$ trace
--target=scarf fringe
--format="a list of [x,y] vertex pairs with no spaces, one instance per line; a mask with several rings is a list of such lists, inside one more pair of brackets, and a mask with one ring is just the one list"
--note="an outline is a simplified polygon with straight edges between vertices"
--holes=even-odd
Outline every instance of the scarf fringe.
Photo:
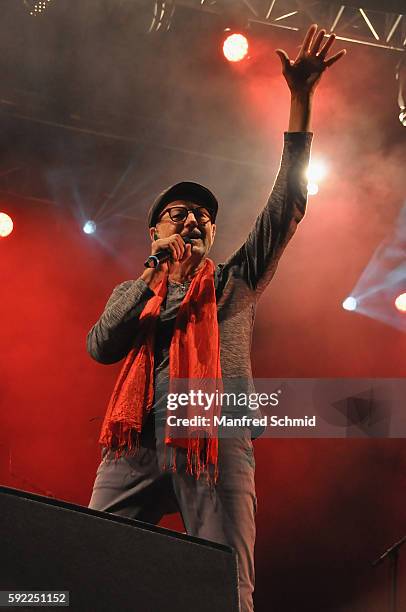
[[[195,477],[198,481],[201,477],[206,479],[207,484],[214,485],[217,483],[219,474],[218,469],[217,453],[213,456],[214,449],[217,448],[217,440],[213,438],[205,439],[205,448],[201,449],[201,441],[197,438],[189,438],[187,441],[187,447],[182,446],[186,451],[186,473]],[[174,445],[174,441],[170,439],[166,439],[164,445],[164,460],[162,466],[163,471],[178,472],[177,460],[178,458],[178,452],[181,447]],[[168,463],[168,453],[170,453],[170,458]]]
[[[205,477],[207,482],[211,484],[216,484],[218,479],[218,465],[216,447],[217,449],[217,440],[213,438],[204,439],[204,449],[201,448],[201,440],[198,438],[190,438],[187,440],[186,459],[186,473],[195,477],[197,481],[201,477]],[[127,423],[122,421],[111,423],[103,441],[103,445],[114,451],[114,460],[116,461],[120,458],[126,456],[135,456],[140,450],[141,443],[140,439],[141,437],[140,433],[134,428],[129,427]],[[179,450],[177,446],[170,445],[171,440],[164,443],[164,461],[162,466],[165,471],[169,470],[173,472],[177,472],[177,451]],[[171,455],[169,465],[167,462],[167,453],[169,450]]]
[[141,433],[134,428],[128,426],[128,423],[121,421],[110,423],[108,428],[101,443],[113,451],[115,460],[117,460],[121,457],[126,456],[134,456],[140,451],[140,443]]

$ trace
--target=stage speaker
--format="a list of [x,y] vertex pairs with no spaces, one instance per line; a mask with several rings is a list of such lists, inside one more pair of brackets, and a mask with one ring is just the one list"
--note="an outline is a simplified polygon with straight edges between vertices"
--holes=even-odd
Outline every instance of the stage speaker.
[[69,592],[69,610],[87,612],[239,612],[237,561],[236,555],[232,548],[130,519],[14,489],[0,486],[0,518],[1,556],[0,591],[44,591]]

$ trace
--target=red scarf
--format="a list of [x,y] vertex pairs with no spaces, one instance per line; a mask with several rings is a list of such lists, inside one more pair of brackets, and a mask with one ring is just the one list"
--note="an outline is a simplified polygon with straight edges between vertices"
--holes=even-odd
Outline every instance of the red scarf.
[[[132,454],[139,448],[140,433],[154,402],[154,347],[156,327],[162,303],[166,296],[168,278],[165,274],[154,291],[156,295],[148,300],[139,318],[139,327],[133,347],[126,357],[108,406],[99,441],[104,446],[116,451],[116,458],[127,453]],[[169,392],[178,389],[177,379],[181,379],[182,391],[185,391],[185,379],[189,379],[191,388],[196,390],[196,382],[201,381],[200,387],[213,392],[221,387],[220,347],[214,279],[214,263],[209,259],[205,259],[203,266],[194,277],[178,311],[169,352],[170,383]],[[214,415],[219,416],[220,408],[214,400],[210,409],[204,412],[210,424],[206,426],[188,427],[187,438],[173,438],[173,429],[166,424],[165,445],[172,447],[173,470],[176,470],[176,448],[187,448],[187,471],[198,478],[202,473],[215,482],[218,475],[218,446],[217,427],[214,423]],[[202,412],[193,406],[182,407],[182,417],[191,417]],[[177,410],[171,413],[176,415]]]

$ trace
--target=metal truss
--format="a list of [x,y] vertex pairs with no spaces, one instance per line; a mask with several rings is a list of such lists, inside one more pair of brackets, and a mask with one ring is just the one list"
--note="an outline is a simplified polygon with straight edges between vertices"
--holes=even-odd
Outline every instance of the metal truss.
[[174,0],[155,0],[154,3],[152,20],[148,32],[168,31],[171,25],[172,18],[175,10],[175,4]]
[[244,20],[246,24],[259,24],[296,31],[304,30],[312,23],[317,23],[336,33],[339,40],[375,47],[397,52],[406,51],[406,7],[405,0],[387,0],[380,2],[373,0],[348,0],[344,4],[331,0],[176,0],[176,5],[225,15],[230,14],[231,19],[238,13],[240,23]]
[[[134,11],[141,10],[149,13],[147,31],[151,33],[166,31],[171,28],[175,11],[183,7],[217,14],[229,19],[231,23],[254,27],[268,26],[295,31],[305,30],[312,23],[316,23],[337,34],[339,40],[400,52],[406,49],[406,0],[347,0],[343,3],[339,0],[150,0],[150,5],[148,0],[108,0],[114,3],[116,9],[132,6]],[[30,14],[36,17],[45,13],[50,5],[58,4],[58,0],[22,0],[23,4]],[[86,6],[96,6],[96,0],[91,0]]]

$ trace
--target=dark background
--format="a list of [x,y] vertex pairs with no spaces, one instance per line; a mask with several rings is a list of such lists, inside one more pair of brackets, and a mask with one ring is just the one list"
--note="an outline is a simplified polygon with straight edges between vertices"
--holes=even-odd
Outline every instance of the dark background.
[[[170,32],[147,34],[142,10],[128,3],[55,1],[41,18],[31,18],[22,3],[0,2],[0,120],[3,145],[0,154],[0,209],[14,217],[14,234],[1,241],[2,325],[0,455],[0,482],[87,506],[100,454],[97,442],[102,418],[121,364],[102,366],[92,361],[85,350],[85,335],[99,316],[114,286],[126,279],[139,277],[147,250],[146,211],[156,193],[177,180],[196,180],[212,188],[221,202],[213,260],[221,261],[240,245],[265,202],[278,169],[283,133],[287,126],[289,98],[274,49],[281,46],[294,56],[303,34],[269,29],[251,30],[250,60],[231,66],[219,51],[224,23],[215,16],[185,9],[176,12]],[[313,158],[325,159],[329,169],[317,196],[309,198],[308,211],[258,309],[252,356],[255,377],[404,377],[406,336],[398,328],[342,309],[342,301],[352,290],[380,243],[391,235],[405,201],[405,131],[397,118],[395,66],[399,56],[388,51],[349,44],[347,57],[325,74],[315,101]],[[258,516],[256,611],[382,612],[386,607],[387,570],[383,567],[372,570],[369,562],[406,532],[405,487],[406,454],[404,440],[261,440],[256,441]],[[96,219],[97,233],[90,237],[81,231],[87,218]],[[179,519],[170,517],[162,524],[184,530]],[[401,586],[406,577],[401,563]]]

